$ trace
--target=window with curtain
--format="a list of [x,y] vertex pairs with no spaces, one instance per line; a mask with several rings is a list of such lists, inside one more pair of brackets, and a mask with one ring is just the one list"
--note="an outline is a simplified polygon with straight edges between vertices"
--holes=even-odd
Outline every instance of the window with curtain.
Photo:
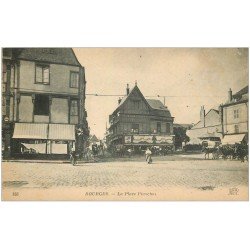
[[79,84],[79,74],[80,73],[76,72],[71,71],[70,74],[70,87],[73,88],[78,88]]
[[44,84],[46,85],[50,83],[50,69],[49,65],[36,65],[36,83]]

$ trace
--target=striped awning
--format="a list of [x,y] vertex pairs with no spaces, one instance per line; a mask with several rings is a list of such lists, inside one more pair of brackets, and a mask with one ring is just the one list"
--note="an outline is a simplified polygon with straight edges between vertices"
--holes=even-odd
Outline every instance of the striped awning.
[[25,123],[15,123],[13,138],[18,139],[47,139],[47,136],[48,124],[43,124]]
[[75,125],[65,124],[49,124],[49,130],[48,139],[51,140],[57,140],[74,141],[75,139]]
[[225,135],[221,142],[225,145],[226,144],[230,144],[241,143],[243,140],[245,136],[245,134],[236,134],[232,135]]

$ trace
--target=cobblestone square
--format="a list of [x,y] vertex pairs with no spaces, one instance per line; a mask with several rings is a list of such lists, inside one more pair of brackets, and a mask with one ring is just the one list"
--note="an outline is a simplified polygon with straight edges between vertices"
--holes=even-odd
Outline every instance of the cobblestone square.
[[161,160],[155,159],[154,163],[149,165],[142,161],[125,161],[90,163],[80,164],[74,167],[70,164],[44,163],[3,162],[2,167],[2,177],[3,199],[12,200],[48,200],[52,199],[57,200],[236,200],[244,200],[248,199],[248,163],[242,163],[238,161],[222,160],[204,160],[199,158],[195,159],[183,159],[179,156],[174,160]]

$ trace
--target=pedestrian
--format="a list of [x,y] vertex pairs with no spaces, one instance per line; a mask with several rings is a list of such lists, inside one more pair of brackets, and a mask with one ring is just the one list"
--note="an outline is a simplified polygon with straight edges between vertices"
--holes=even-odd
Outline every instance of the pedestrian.
[[104,156],[104,145],[102,141],[100,141],[100,147],[101,155]]
[[94,156],[97,156],[98,152],[98,148],[96,143],[93,143],[92,146],[92,151]]
[[128,151],[129,159],[131,157],[132,153],[132,151],[130,147],[127,151]]
[[148,163],[152,163],[152,159],[151,154],[152,156],[152,152],[148,147],[145,153],[146,157],[146,162]]
[[73,147],[70,153],[70,160],[72,165],[75,166],[77,162],[76,161],[76,151],[74,149]]

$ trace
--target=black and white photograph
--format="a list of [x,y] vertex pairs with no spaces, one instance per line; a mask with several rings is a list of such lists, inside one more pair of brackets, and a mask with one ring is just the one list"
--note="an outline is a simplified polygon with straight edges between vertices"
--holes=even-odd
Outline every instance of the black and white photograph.
[[250,8],[248,0],[228,1],[170,0],[138,1],[93,0],[51,1],[0,1],[1,12],[0,19],[1,96],[1,149],[0,250],[45,250],[50,249],[71,250],[167,250],[211,250],[215,249],[236,250],[250,250],[249,177],[249,38]]
[[83,48],[56,47],[36,48],[2,48],[2,200],[113,200],[169,201],[176,200],[248,200],[248,59],[249,53],[248,48]]

